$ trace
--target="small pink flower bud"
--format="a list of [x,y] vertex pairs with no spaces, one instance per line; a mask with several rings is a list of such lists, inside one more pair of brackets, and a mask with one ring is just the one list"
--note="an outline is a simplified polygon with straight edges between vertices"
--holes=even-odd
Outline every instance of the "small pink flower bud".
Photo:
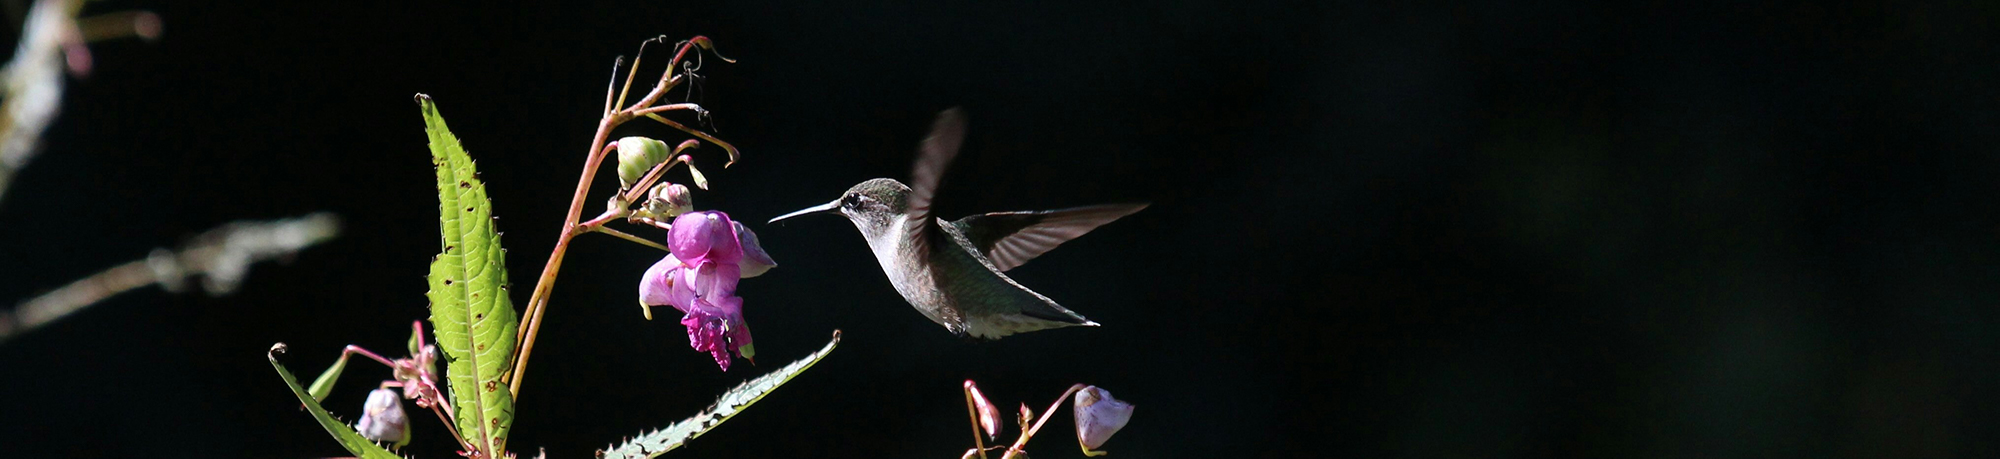
[[966,380],[963,385],[970,395],[977,411],[978,422],[986,434],[989,440],[996,438],[1000,427],[998,411],[979,390],[972,380]]

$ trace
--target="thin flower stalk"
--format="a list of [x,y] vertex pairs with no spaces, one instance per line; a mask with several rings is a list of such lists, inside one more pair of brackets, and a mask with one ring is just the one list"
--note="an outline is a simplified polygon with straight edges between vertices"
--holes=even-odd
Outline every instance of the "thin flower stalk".
[[[733,164],[740,154],[734,146],[711,135],[664,118],[659,113],[682,110],[704,113],[700,105],[689,103],[654,105],[662,96],[685,80],[686,73],[676,74],[676,70],[682,68],[686,57],[697,46],[713,53],[715,47],[707,37],[697,36],[681,43],[658,82],[647,94],[631,105],[612,111],[611,107],[622,106],[636,76],[639,59],[635,59],[624,86],[601,119],[587,152],[585,163],[564,219],[564,226],[558,234],[558,239],[529,299],[519,329],[519,347],[510,377],[509,390],[517,398],[547,307],[548,299],[570,243],[576,235],[593,231],[619,216],[615,211],[586,222],[579,222],[594,178],[603,166],[603,159],[612,149],[607,145],[612,131],[624,123],[644,116],[724,148]],[[620,194],[628,204],[632,200],[624,195],[634,192],[643,193],[646,188],[642,185]],[[728,63],[734,60],[717,55]]]

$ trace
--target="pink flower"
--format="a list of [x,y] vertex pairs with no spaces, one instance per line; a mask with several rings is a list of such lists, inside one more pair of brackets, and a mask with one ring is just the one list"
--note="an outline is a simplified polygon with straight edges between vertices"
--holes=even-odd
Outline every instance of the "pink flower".
[[1114,399],[1109,392],[1095,386],[1088,386],[1076,393],[1073,399],[1073,409],[1077,431],[1077,436],[1086,456],[1097,456],[1105,453],[1093,450],[1099,447],[1128,422],[1135,407],[1128,403]]
[[645,306],[671,305],[685,314],[680,323],[687,327],[691,348],[710,353],[723,370],[729,369],[731,352],[754,361],[754,351],[749,330],[742,314],[742,299],[734,295],[740,279],[760,274],[776,265],[759,245],[754,233],[722,212],[705,211],[682,214],[675,219],[670,230],[668,245],[673,252],[651,267],[643,276],[640,287],[640,301]]

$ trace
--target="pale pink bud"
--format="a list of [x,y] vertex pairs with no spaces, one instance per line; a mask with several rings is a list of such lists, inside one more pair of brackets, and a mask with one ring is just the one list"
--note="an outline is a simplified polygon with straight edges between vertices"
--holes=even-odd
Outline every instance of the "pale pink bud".
[[401,406],[401,398],[395,390],[387,388],[378,388],[370,393],[364,405],[364,412],[356,427],[362,436],[375,441],[400,445],[408,442],[410,434],[408,427],[408,420]]
[[1128,403],[1114,399],[1109,392],[1095,386],[1088,386],[1075,394],[1073,401],[1073,409],[1078,438],[1086,455],[1091,456],[1100,455],[1104,452],[1094,451],[1120,429],[1126,425],[1135,407]]

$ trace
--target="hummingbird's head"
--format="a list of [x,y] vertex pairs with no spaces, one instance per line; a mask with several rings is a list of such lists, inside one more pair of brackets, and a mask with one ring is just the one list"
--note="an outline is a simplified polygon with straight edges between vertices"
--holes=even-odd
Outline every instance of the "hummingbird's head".
[[892,179],[879,178],[862,182],[850,188],[837,200],[774,218],[772,222],[803,215],[822,213],[837,213],[849,219],[866,235],[871,237],[888,227],[907,212],[907,198],[912,189],[902,183]]
[[909,187],[896,180],[884,178],[878,178],[859,183],[844,193],[840,201],[840,212],[852,218],[857,218],[861,215],[901,215],[907,212],[907,197],[911,191]]

